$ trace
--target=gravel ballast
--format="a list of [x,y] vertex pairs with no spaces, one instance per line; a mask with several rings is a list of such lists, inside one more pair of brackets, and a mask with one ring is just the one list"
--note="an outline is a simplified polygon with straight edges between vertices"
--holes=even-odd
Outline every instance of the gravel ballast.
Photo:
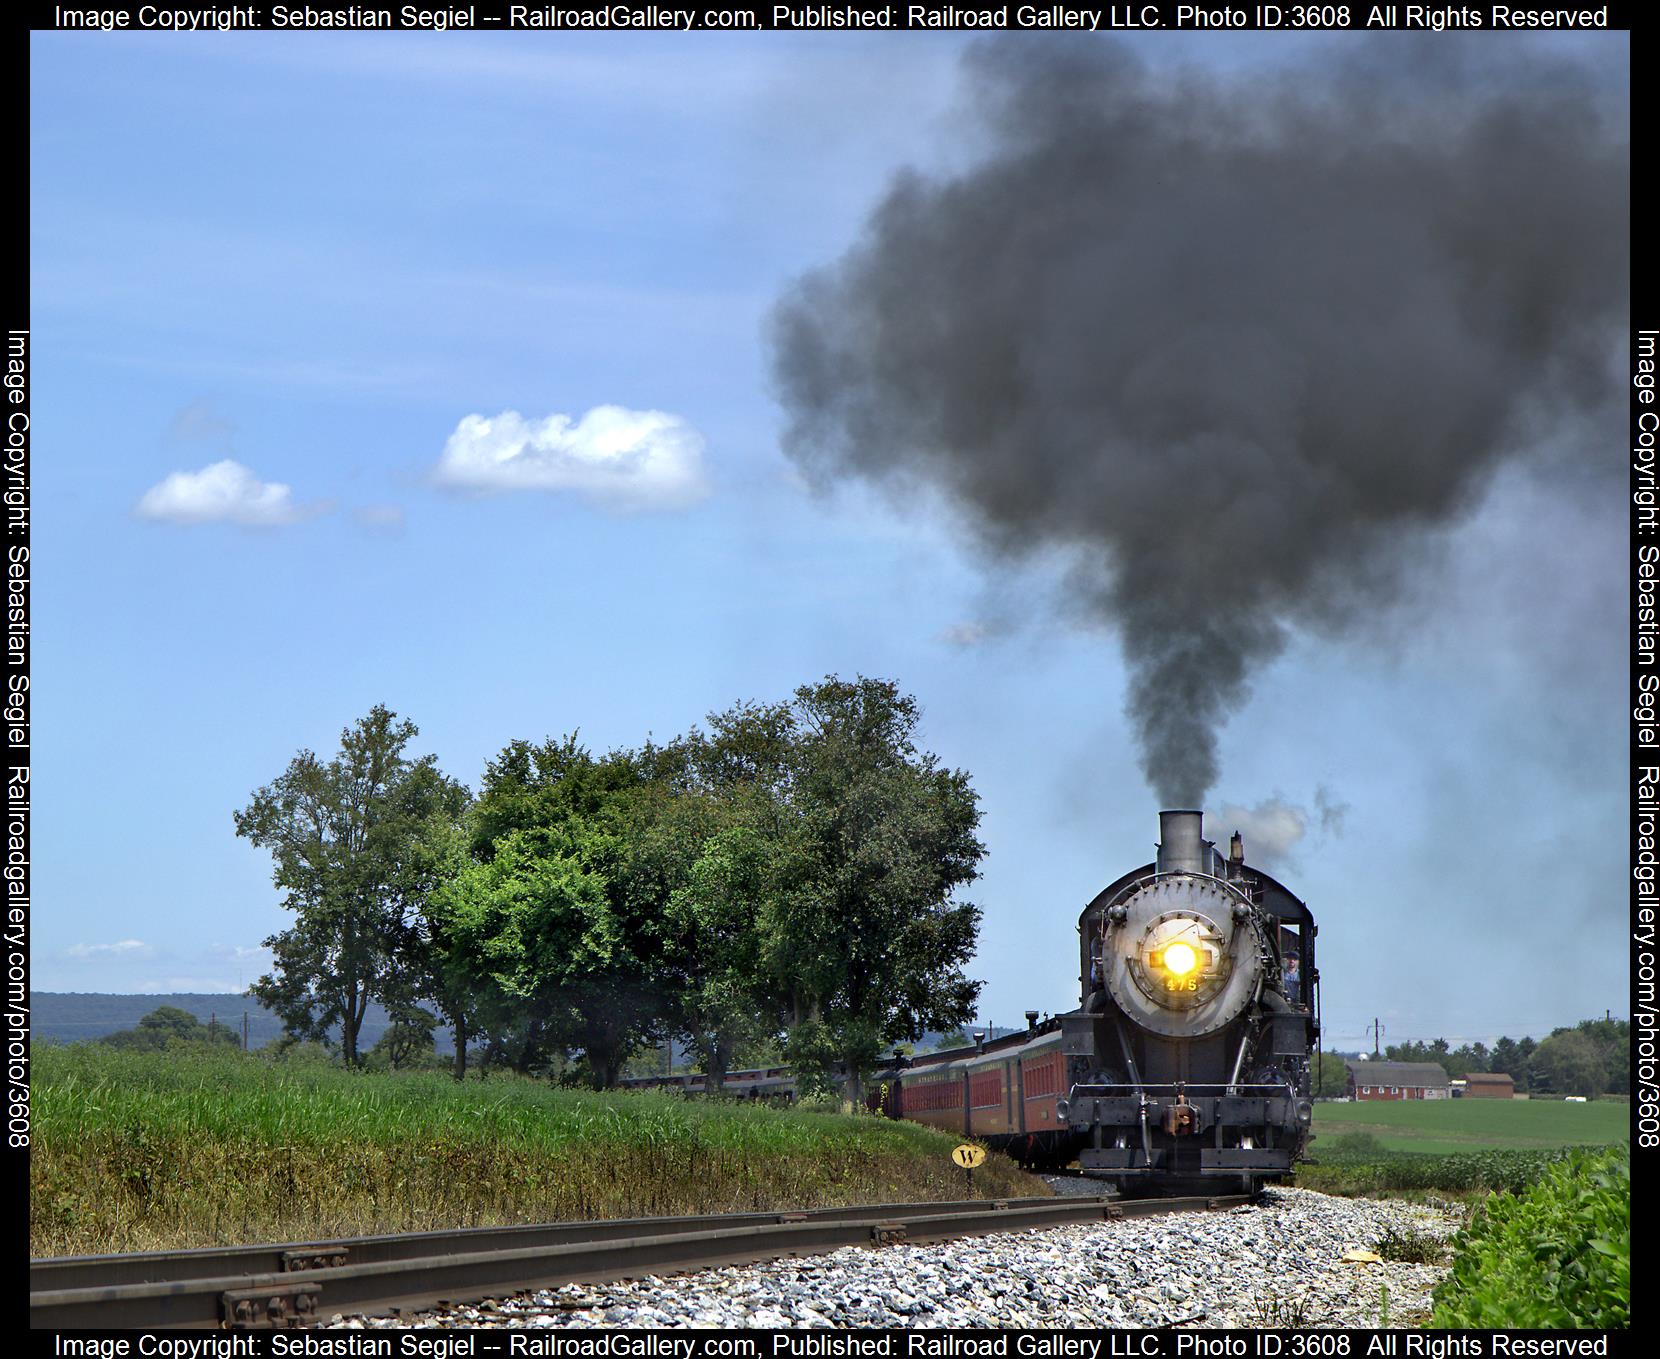
[[575,1284],[391,1318],[335,1316],[327,1325],[361,1330],[415,1326],[513,1328],[672,1327],[726,1328],[965,1327],[1155,1327],[1376,1326],[1386,1284],[1390,1324],[1422,1322],[1445,1265],[1345,1261],[1345,1252],[1371,1250],[1388,1232],[1445,1239],[1460,1225],[1456,1210],[1401,1202],[1340,1198],[1297,1189],[1272,1189],[1251,1206],[964,1239],[936,1245],[843,1249],[821,1256],[600,1284]]

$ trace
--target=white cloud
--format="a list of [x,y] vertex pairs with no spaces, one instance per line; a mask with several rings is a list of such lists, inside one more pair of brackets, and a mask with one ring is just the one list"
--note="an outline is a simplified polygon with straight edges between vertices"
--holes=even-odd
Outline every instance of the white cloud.
[[77,959],[89,959],[109,957],[148,958],[155,952],[150,945],[138,939],[128,939],[106,944],[76,944],[66,950],[67,956]]
[[593,408],[575,422],[562,413],[528,421],[514,410],[492,417],[464,416],[447,441],[435,473],[438,483],[457,489],[485,492],[536,490],[577,492],[616,510],[683,509],[709,494],[703,463],[704,439],[688,422],[672,414],[607,405]]
[[135,510],[140,517],[179,524],[229,522],[255,526],[277,526],[295,522],[304,512],[293,502],[290,489],[286,484],[261,482],[247,467],[229,459],[211,464],[198,472],[174,472],[143,495]]

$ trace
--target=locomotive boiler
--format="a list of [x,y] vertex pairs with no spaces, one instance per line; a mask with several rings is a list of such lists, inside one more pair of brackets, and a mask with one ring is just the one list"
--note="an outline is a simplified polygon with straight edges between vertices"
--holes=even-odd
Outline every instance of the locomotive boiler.
[[1237,833],[1225,855],[1203,837],[1200,811],[1162,811],[1156,859],[1121,876],[1087,904],[1079,918],[1081,1002],[1078,1008],[1041,1024],[1028,1012],[1028,1031],[913,1060],[888,1072],[888,1112],[977,1138],[1034,1165],[1060,1165],[1074,1159],[1090,1174],[1142,1192],[1204,1192],[1204,1186],[1251,1189],[1287,1174],[1310,1138],[1310,1057],[1318,1042],[1315,922],[1307,906],[1271,876],[1247,865]]

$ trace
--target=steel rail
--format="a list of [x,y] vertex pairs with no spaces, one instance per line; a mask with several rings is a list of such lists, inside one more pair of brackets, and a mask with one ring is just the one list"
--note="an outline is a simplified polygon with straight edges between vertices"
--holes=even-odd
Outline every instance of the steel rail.
[[307,1325],[336,1312],[381,1312],[572,1282],[590,1282],[824,1252],[850,1245],[887,1245],[1230,1206],[1248,1201],[1244,1195],[1212,1198],[1117,1200],[1072,1197],[865,1206],[800,1212],[619,1220],[371,1237],[320,1243],[31,1261],[30,1327],[76,1329],[234,1328]]
[[[911,1203],[838,1207],[791,1212],[777,1211],[579,1221],[471,1228],[269,1244],[110,1255],[35,1258],[30,1261],[30,1292],[133,1283],[157,1283],[323,1267],[344,1254],[352,1264],[579,1242],[801,1220],[865,1219],[875,1215],[900,1215],[922,1206]],[[1027,1199],[948,1201],[927,1205],[936,1214],[981,1211],[994,1202],[1017,1206],[1049,1203],[1048,1196]]]

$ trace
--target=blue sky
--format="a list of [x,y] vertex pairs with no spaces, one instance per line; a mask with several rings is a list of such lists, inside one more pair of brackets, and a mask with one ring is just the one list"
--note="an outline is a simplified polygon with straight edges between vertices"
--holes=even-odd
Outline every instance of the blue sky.
[[[940,504],[892,505],[852,486],[816,495],[778,450],[783,418],[770,391],[764,319],[787,282],[845,250],[896,170],[968,164],[977,150],[957,79],[961,35],[34,35],[31,214],[35,390],[36,986],[54,990],[239,990],[265,967],[259,941],[285,924],[264,856],[233,837],[231,815],[302,746],[331,750],[342,727],[380,701],[419,723],[419,745],[470,785],[508,739],[579,731],[597,749],[672,734],[741,698],[776,698],[827,672],[891,676],[922,701],[928,747],[972,773],[984,810],[983,1015],[999,1022],[1076,1004],[1075,917],[1096,889],[1151,854],[1158,807],[1136,768],[1116,640],[1065,607],[1064,561],[987,568]],[[1353,1048],[1375,1015],[1393,1038],[1538,1033],[1623,1003],[1623,514],[1611,479],[1624,464],[1618,427],[1603,444],[1556,448],[1496,480],[1470,520],[1437,543],[1408,597],[1344,645],[1301,639],[1262,673],[1225,731],[1218,807],[1285,879],[1320,917],[1327,1034]],[[1193,35],[1144,42],[1148,59],[1251,73],[1353,39]],[[674,437],[668,463],[620,482],[596,458],[590,410],[661,413]],[[1579,48],[1623,82],[1627,42],[1610,34]],[[512,477],[490,458],[490,436],[522,452]]]

